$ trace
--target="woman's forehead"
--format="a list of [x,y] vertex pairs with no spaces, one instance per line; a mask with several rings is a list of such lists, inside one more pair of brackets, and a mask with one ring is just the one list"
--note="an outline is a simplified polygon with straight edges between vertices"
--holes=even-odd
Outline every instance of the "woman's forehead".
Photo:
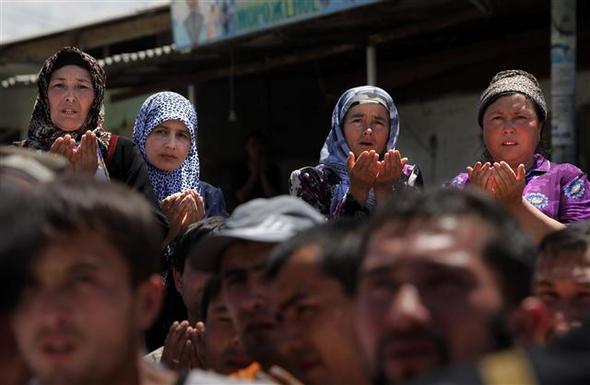
[[351,106],[345,115],[357,114],[362,115],[362,114],[373,113],[371,114],[379,113],[384,116],[389,117],[389,112],[387,108],[383,105],[377,102],[367,102],[363,103],[358,103]]
[[190,131],[186,124],[183,120],[179,119],[166,119],[158,124],[157,126],[166,128],[166,129],[174,131],[179,131],[190,132]]
[[489,106],[486,110],[486,112],[494,111],[499,110],[522,110],[527,109],[534,110],[534,106],[532,101],[526,96],[520,93],[514,93],[507,95],[501,96],[492,103]]
[[66,65],[55,70],[51,73],[50,78],[51,80],[55,79],[59,79],[74,78],[78,79],[91,81],[91,77],[90,73],[87,69],[73,64],[69,64],[71,65]]

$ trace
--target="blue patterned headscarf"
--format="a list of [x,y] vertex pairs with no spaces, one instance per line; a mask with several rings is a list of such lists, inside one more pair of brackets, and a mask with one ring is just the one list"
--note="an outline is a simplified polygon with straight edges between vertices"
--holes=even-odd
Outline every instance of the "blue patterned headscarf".
[[[372,86],[360,86],[348,90],[343,93],[335,106],[332,114],[331,129],[320,153],[320,163],[334,171],[340,177],[341,181],[335,188],[333,192],[332,205],[333,206],[340,202],[350,187],[350,183],[346,161],[349,153],[351,150],[346,141],[343,129],[343,123],[346,114],[353,104],[364,99],[378,100],[387,104],[384,106],[389,112],[389,134],[385,151],[395,149],[395,145],[399,134],[399,117],[397,109],[391,96],[384,90],[378,87]],[[366,205],[369,209],[373,209],[375,205],[375,198],[372,189],[367,200]],[[331,206],[331,212],[335,209]]]
[[[190,189],[199,190],[199,160],[197,150],[197,114],[190,101],[181,95],[173,92],[159,92],[149,97],[143,104],[138,113],[133,130],[133,140],[138,147],[147,164],[149,178],[157,198],[161,200],[172,194]],[[191,145],[184,162],[175,170],[168,172],[160,170],[149,163],[145,151],[145,141],[155,127],[168,120],[181,120],[188,129],[191,139]]]

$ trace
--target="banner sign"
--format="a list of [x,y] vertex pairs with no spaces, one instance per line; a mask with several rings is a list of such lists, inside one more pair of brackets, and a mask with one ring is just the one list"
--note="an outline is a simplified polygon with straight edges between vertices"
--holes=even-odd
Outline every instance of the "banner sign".
[[326,15],[343,10],[375,3],[383,0],[173,0],[171,4],[172,27],[175,46],[179,51],[197,46],[204,45],[289,23]]

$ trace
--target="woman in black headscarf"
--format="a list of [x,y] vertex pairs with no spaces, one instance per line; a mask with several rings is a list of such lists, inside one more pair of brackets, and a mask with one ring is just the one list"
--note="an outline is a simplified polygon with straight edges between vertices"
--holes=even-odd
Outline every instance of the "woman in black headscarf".
[[153,204],[157,217],[163,228],[167,230],[167,221],[161,213],[147,174],[146,167],[142,157],[131,140],[110,133],[104,130],[104,113],[103,102],[107,76],[94,57],[74,47],[64,47],[48,58],[45,62],[38,76],[38,94],[28,129],[27,137],[20,145],[62,155],[68,159],[73,172],[93,174],[100,179],[119,181],[142,193]]

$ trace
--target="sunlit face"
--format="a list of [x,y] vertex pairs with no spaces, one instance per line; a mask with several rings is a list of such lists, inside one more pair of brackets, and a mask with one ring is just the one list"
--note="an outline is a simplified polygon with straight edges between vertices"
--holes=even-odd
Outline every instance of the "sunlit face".
[[538,260],[533,281],[533,292],[546,306],[552,318],[552,327],[548,335],[549,339],[558,334],[562,334],[574,327],[580,326],[585,320],[590,319],[590,252],[565,250],[556,255],[541,255]]
[[222,254],[219,272],[221,280],[223,298],[231,316],[241,341],[245,347],[248,354],[264,367],[274,360],[275,322],[274,315],[269,307],[269,288],[264,276],[264,272],[269,254],[275,244],[252,242],[237,242],[230,245]]
[[69,132],[79,130],[85,123],[95,96],[95,92],[89,71],[81,67],[74,65],[66,65],[53,72],[50,78],[47,94],[49,103],[50,115],[51,120],[54,125],[63,130]]
[[483,116],[483,131],[485,146],[495,162],[506,161],[511,167],[515,168],[521,163],[527,166],[531,165],[536,148],[540,140],[541,126],[533,104],[526,96],[518,93],[501,97],[488,106]]
[[318,263],[319,247],[312,244],[303,247],[293,253],[273,281],[270,292],[272,306],[277,314],[277,348],[285,359],[285,368],[299,378],[303,383],[312,385],[329,384],[360,384],[367,383],[358,355],[359,349],[354,328],[354,312],[353,301],[345,292],[339,281],[322,273]]
[[231,318],[221,296],[219,295],[209,303],[207,312],[205,340],[206,354],[207,362],[209,369],[219,373],[228,375],[248,366],[252,361],[246,354],[243,347],[240,342]]
[[384,153],[389,134],[390,124],[388,111],[383,105],[376,103],[365,103],[355,105],[349,109],[344,118],[343,125],[343,130],[346,142],[356,158],[364,151],[368,151],[373,150],[380,154]]
[[373,377],[389,383],[404,382],[418,375],[426,373],[437,367],[455,363],[473,360],[492,349],[494,345],[489,321],[503,309],[500,291],[491,271],[484,263],[481,257],[482,246],[491,229],[479,219],[470,217],[446,217],[435,221],[389,222],[372,235],[359,273],[356,303],[357,332]]
[[44,384],[115,383],[123,364],[127,365],[137,359],[139,348],[139,335],[149,324],[154,317],[146,314],[139,315],[143,283],[133,290],[130,281],[129,269],[122,255],[110,242],[95,234],[81,233],[51,241],[40,253],[34,267],[32,284],[26,289],[22,300],[14,315],[13,323],[16,339],[23,357],[34,374]]
[[190,149],[191,143],[191,136],[189,131],[185,124],[179,120],[169,120],[163,122],[152,130],[148,136],[145,143],[145,151],[148,162],[155,167],[162,171],[171,172],[178,168],[184,161]]

